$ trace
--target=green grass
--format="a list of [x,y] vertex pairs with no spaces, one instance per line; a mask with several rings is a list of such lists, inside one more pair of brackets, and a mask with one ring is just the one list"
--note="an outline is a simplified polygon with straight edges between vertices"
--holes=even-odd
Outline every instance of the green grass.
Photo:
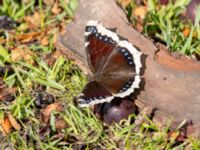
[[[55,27],[48,36],[49,41],[48,45],[41,45],[38,41],[34,43],[22,44],[18,41],[13,42],[11,31],[5,31],[0,37],[8,40],[0,46],[0,66],[11,65],[14,71],[12,74],[6,73],[1,77],[5,85],[10,88],[16,87],[17,91],[14,95],[15,99],[11,102],[4,102],[0,101],[0,119],[4,118],[9,111],[21,126],[21,130],[17,131],[13,129],[11,133],[3,136],[0,130],[0,149],[6,149],[6,148],[22,150],[23,149],[29,150],[42,149],[56,150],[65,149],[93,149],[97,148],[104,149],[114,149],[118,150],[125,149],[153,150],[158,149],[184,149],[187,147],[196,150],[200,148],[200,141],[190,137],[178,145],[175,140],[176,136],[169,136],[169,125],[161,128],[152,122],[148,117],[144,116],[145,122],[139,128],[138,132],[134,132],[135,124],[130,121],[137,117],[135,114],[131,115],[128,120],[122,120],[119,124],[107,125],[95,117],[95,116],[89,108],[80,108],[74,104],[73,99],[80,93],[86,82],[86,78],[76,65],[73,62],[62,56],[57,58],[53,65],[49,65],[45,60],[45,56],[50,56],[56,49],[52,39],[54,32],[58,32],[57,25],[64,20],[66,24],[71,20],[74,12],[78,4],[76,0],[72,0],[66,5],[63,0],[59,0],[59,5],[63,9],[59,15],[52,17],[51,11],[52,5],[46,5],[40,0],[38,5],[34,5],[34,1],[31,1],[26,4],[15,1],[8,0],[4,0],[2,6],[0,6],[0,14],[7,15],[19,22],[19,26],[15,28],[16,35],[36,31],[41,31],[52,25]],[[63,106],[63,111],[53,111],[50,116],[50,121],[46,124],[41,117],[42,111],[36,108],[34,104],[35,99],[34,94],[40,87],[44,87],[44,91],[51,94],[56,98],[56,102],[60,102]],[[12,61],[11,55],[13,46],[26,49],[28,47],[34,54],[31,58],[33,63],[23,60]],[[28,28],[21,30],[23,24],[27,26],[23,18],[34,13],[36,10],[43,16],[40,23],[40,28],[29,31]],[[63,119],[67,127],[61,130],[56,129],[55,125],[58,118]],[[198,27],[194,27],[194,31]],[[188,42],[190,46],[192,42]],[[179,132],[178,128],[175,132]]]
[[[143,22],[143,32],[147,35],[153,38],[159,39],[164,42],[171,52],[172,51],[177,51],[187,55],[191,55],[196,53],[199,54],[200,50],[200,29],[199,25],[200,17],[200,7],[198,8],[195,23],[193,24],[190,22],[186,22],[186,17],[181,17],[185,11],[187,4],[191,1],[189,0],[176,0],[175,2],[171,1],[166,5],[159,5],[159,1],[157,0],[148,0],[147,9],[148,9],[147,14]],[[131,14],[132,9],[136,8],[137,6],[134,2],[133,0],[131,4],[127,6],[126,11],[129,18],[135,25],[137,21],[134,15]],[[189,36],[184,36],[183,32],[185,27],[187,27],[191,30]],[[185,19],[180,19],[183,18]]]

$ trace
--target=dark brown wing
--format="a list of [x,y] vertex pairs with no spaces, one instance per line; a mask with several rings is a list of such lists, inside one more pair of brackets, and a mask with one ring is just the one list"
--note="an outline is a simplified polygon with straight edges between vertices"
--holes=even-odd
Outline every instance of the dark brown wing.
[[88,63],[90,68],[93,73],[96,73],[100,71],[103,65],[107,59],[108,57],[116,46],[119,40],[116,34],[102,27],[102,25],[95,21],[92,21],[88,23],[85,30],[85,43],[86,51],[88,59]]
[[101,81],[100,81],[109,91],[113,93],[114,96],[119,97],[124,97],[128,95],[134,91],[134,89],[139,87],[140,79],[140,74],[141,62],[140,58],[141,52],[140,52],[128,42],[126,41],[119,41],[118,45],[116,47],[108,58],[103,67],[103,68],[100,73],[104,77],[101,77]]
[[141,53],[127,41],[119,41],[117,34],[106,29],[100,24],[96,21],[89,21],[86,27],[85,35],[86,43],[85,42],[86,49],[89,66],[94,75],[94,81],[89,82],[85,87],[83,91],[80,95],[78,99],[79,105],[83,107],[100,103],[107,102],[111,101],[114,97],[124,97],[128,95],[134,91],[134,89],[139,87],[140,79],[140,72],[141,64],[140,57]]
[[106,102],[110,102],[114,97],[106,88],[99,83],[95,81],[94,81],[87,83],[82,92],[79,96],[78,98],[78,102],[79,106],[84,107],[91,106],[89,105],[94,105],[100,103]]

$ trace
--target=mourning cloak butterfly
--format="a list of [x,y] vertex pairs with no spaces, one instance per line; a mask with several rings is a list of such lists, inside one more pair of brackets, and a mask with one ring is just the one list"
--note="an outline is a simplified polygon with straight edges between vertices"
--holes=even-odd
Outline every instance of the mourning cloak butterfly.
[[97,21],[92,21],[92,20],[87,23],[85,30],[85,44],[88,64],[93,75],[91,81],[87,83],[81,94],[79,94],[78,98],[78,102],[79,106],[84,107],[97,104],[106,102],[110,102],[114,97],[120,97],[122,98],[129,95],[133,92],[135,88],[139,88],[140,78],[140,74],[141,62],[140,57],[142,53],[135,48],[132,44],[125,40],[120,40],[117,34],[103,27],[101,23]]

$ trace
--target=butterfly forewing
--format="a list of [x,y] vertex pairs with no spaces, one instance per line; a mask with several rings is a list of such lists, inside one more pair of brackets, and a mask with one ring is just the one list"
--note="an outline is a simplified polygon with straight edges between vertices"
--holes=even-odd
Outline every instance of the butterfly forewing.
[[128,95],[133,92],[134,92],[134,89],[139,87],[140,77],[139,78],[141,64],[140,61],[140,57],[141,53],[136,50],[131,44],[126,41],[119,41],[118,45],[116,47],[108,58],[102,69],[102,73],[105,77],[105,79],[103,78],[101,82],[105,87],[109,89],[109,91],[112,91],[113,95],[117,97],[124,97]]
[[[102,25],[97,22],[91,22],[93,23],[88,23],[88,25],[86,27],[86,32],[85,37],[86,45],[85,43],[88,62],[92,72],[95,73],[100,72],[101,69],[107,58],[116,46],[119,40],[116,34],[111,34],[112,36],[108,36],[111,31],[109,31],[102,27]],[[112,40],[113,35],[116,40],[115,42],[113,38]]]

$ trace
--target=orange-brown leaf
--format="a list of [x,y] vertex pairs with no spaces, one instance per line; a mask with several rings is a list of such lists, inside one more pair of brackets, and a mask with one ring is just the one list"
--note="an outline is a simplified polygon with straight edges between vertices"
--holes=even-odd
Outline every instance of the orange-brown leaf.
[[25,20],[29,27],[29,29],[36,29],[40,27],[42,15],[41,17],[41,14],[38,12],[36,10],[32,16],[27,16],[26,15]]
[[29,32],[31,33],[21,34],[16,36],[16,40],[17,40],[23,43],[27,43],[33,41],[35,39],[37,39],[35,38],[41,34],[43,33],[41,32]]
[[1,125],[5,133],[8,134],[11,132],[12,125],[11,124],[8,117],[5,117],[4,120],[3,124]]
[[60,118],[61,119],[57,119],[55,123],[55,127],[57,130],[61,130],[67,127],[66,121]]
[[136,17],[143,20],[145,18],[147,11],[147,7],[145,6],[140,6],[136,7],[134,10],[133,8],[132,14]]
[[9,100],[7,101],[9,101],[12,95],[12,94],[16,92],[16,88],[9,88],[3,85],[1,85],[0,88],[0,100],[5,101]]
[[183,31],[183,35],[186,37],[188,37],[191,30],[189,27],[185,27]]
[[60,13],[61,9],[59,6],[57,1],[56,1],[53,6],[51,10],[52,13],[56,15]]
[[118,3],[122,5],[123,8],[127,7],[131,2],[131,0],[118,0]]
[[42,38],[41,43],[41,44],[45,46],[49,44],[48,37],[46,36]]
[[19,124],[10,112],[9,111],[8,116],[9,120],[12,126],[15,130],[20,130],[21,128],[20,124]]
[[62,111],[62,107],[61,103],[55,102],[57,103],[53,103],[49,105],[45,108],[42,110],[43,119],[45,123],[49,123],[48,122],[50,118],[51,112],[55,111],[59,112]]
[[34,54],[28,47],[24,47],[22,48],[14,48],[11,52],[11,60],[15,62],[16,61],[23,60],[31,64],[35,63],[34,62],[33,58]]

